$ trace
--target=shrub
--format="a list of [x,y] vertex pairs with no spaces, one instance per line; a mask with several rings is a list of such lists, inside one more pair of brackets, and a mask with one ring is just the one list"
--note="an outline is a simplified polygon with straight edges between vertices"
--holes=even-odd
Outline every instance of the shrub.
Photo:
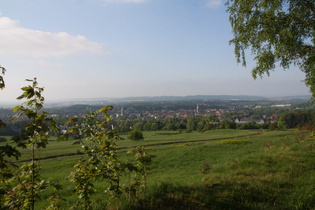
[[143,134],[140,130],[134,129],[136,130],[131,130],[133,131],[129,132],[128,139],[133,140],[137,140],[135,141],[142,140],[144,139]]

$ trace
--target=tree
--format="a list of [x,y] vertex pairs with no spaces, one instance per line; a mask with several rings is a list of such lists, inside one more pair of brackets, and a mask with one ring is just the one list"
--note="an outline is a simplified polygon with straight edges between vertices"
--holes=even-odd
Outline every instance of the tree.
[[143,130],[143,125],[144,123],[140,121],[136,123],[133,125],[133,127],[134,129]]
[[151,131],[155,131],[159,130],[159,124],[155,122],[151,124],[151,128],[150,129]]
[[139,141],[137,140],[142,140],[144,139],[143,134],[140,130],[135,129],[131,131],[128,136],[129,139]]
[[245,51],[250,48],[257,65],[252,70],[252,74],[255,79],[259,76],[266,74],[269,76],[270,71],[274,69],[277,64],[287,70],[292,64],[299,67],[306,75],[305,83],[310,89],[315,98],[315,5],[315,1],[311,0],[249,0],[245,1],[239,0],[229,0],[226,5],[228,6],[227,10],[230,14],[229,18],[234,33],[234,37],[229,43],[235,45],[235,54],[238,62],[246,66]]
[[120,177],[124,170],[121,164],[117,158],[117,153],[116,144],[114,140],[118,138],[118,137],[113,130],[109,130],[108,125],[112,117],[108,113],[114,108],[111,106],[106,106],[97,111],[91,111],[79,118],[73,118],[68,120],[67,124],[69,127],[68,132],[78,136],[78,140],[73,143],[76,144],[80,144],[83,150],[84,157],[83,157],[74,165],[74,169],[69,176],[69,180],[74,184],[75,192],[83,201],[78,201],[72,208],[76,208],[92,209],[93,200],[90,198],[96,191],[94,185],[94,181],[105,179],[108,183],[107,191],[111,193],[113,197],[117,197],[121,192],[120,181]]
[[192,131],[196,130],[196,125],[197,123],[195,119],[193,118],[188,118],[186,126],[187,127],[187,131]]
[[[12,178],[14,175],[14,171],[18,166],[7,159],[14,156],[17,161],[20,156],[21,156],[20,152],[13,146],[7,144],[5,145],[0,146],[0,208],[4,208],[4,201],[3,197],[5,193],[9,190],[10,185],[8,184],[8,180]],[[5,68],[0,66],[0,90],[4,89],[5,87],[5,83],[3,77],[5,73],[6,69]],[[7,126],[0,118],[0,128],[6,128]]]
[[[5,68],[0,66],[0,90],[4,89],[5,87],[5,83],[3,77],[5,73],[6,69]],[[2,128],[6,127],[6,124],[2,121],[0,119],[0,128]]]
[[199,132],[203,130],[204,128],[205,122],[203,120],[199,120],[201,121],[197,122],[196,127],[197,131],[199,131]]
[[29,120],[29,124],[22,129],[19,135],[12,138],[18,147],[25,149],[30,147],[31,155],[31,161],[24,164],[15,172],[11,179],[7,180],[7,183],[11,183],[15,186],[10,190],[6,190],[5,199],[5,203],[9,209],[35,209],[35,202],[41,198],[41,192],[47,188],[52,187],[56,189],[60,189],[60,186],[52,182],[46,180],[42,180],[40,176],[40,165],[36,160],[36,153],[41,149],[46,148],[50,137],[49,132],[58,132],[59,130],[54,119],[48,117],[48,113],[41,111],[44,103],[44,98],[42,95],[44,88],[39,87],[35,77],[33,80],[26,80],[33,84],[21,88],[23,92],[17,99],[20,100],[25,99],[27,100],[22,105],[14,107],[12,111],[17,112],[12,119],[14,120],[20,117],[25,117]]
[[[130,152],[136,157],[134,161],[121,162],[118,158],[118,152],[114,140],[119,138],[112,129],[111,119],[113,118],[107,113],[114,108],[111,106],[106,106],[95,112],[91,111],[79,118],[78,117],[67,120],[68,132],[58,138],[62,140],[69,138],[69,134],[77,135],[79,140],[73,142],[73,144],[81,144],[84,156],[74,165],[74,169],[70,174],[69,179],[74,185],[75,193],[79,195],[80,200],[71,207],[75,208],[92,209],[92,204],[97,203],[91,199],[91,195],[95,193],[94,181],[108,180],[108,187],[106,191],[111,193],[113,197],[117,197],[124,193],[130,198],[132,196],[140,196],[145,191],[148,170],[154,156],[147,154],[146,150],[142,147],[138,147]],[[43,180],[40,175],[41,165],[44,162],[37,161],[39,152],[48,145],[49,139],[51,133],[59,133],[59,129],[55,120],[49,116],[47,112],[43,111],[44,99],[42,95],[44,88],[39,87],[36,78],[27,81],[33,83],[22,88],[23,92],[17,99],[19,100],[26,99],[21,105],[13,108],[16,113],[12,118],[13,121],[21,117],[26,119],[27,123],[23,125],[18,135],[12,138],[12,143],[0,146],[0,209],[36,209],[40,207],[34,204],[43,197],[43,191],[50,187],[60,190],[61,186],[51,181]],[[51,204],[47,207],[41,207],[47,209],[61,209],[61,197],[52,195],[47,199]],[[17,161],[21,154],[17,148],[21,148],[30,152],[30,162],[14,164],[13,156]],[[128,181],[121,186],[121,176],[128,172],[131,174],[132,180],[129,181],[129,187],[126,188]],[[3,79],[0,72],[0,85]]]

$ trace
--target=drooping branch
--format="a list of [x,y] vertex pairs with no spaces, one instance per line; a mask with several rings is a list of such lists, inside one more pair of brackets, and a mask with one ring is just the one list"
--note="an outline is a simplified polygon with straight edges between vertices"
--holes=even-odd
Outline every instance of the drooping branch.
[[315,3],[311,4],[313,3],[307,0],[305,0],[307,7],[305,8],[309,9],[313,14],[315,18],[315,7],[314,9],[315,6],[313,4]]

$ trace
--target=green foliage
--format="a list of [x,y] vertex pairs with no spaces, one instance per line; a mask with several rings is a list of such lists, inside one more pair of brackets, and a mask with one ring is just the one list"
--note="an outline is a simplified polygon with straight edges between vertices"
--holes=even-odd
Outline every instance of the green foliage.
[[74,171],[72,171],[69,177],[70,182],[74,183],[74,186],[75,192],[80,200],[74,205],[77,207],[81,206],[85,209],[92,209],[92,206],[91,195],[95,193],[93,182],[96,178],[94,174],[97,170],[96,169],[97,165],[93,168],[89,167],[89,166],[84,160],[80,160],[77,164],[74,165]]
[[18,144],[18,146],[25,148],[28,145],[32,145],[38,148],[45,148],[48,143],[49,136],[49,132],[55,132],[59,131],[59,130],[53,118],[48,117],[48,113],[39,111],[43,108],[44,101],[44,97],[41,95],[45,88],[37,87],[38,83],[37,82],[35,77],[34,80],[26,80],[33,84],[22,88],[23,92],[17,99],[21,100],[24,99],[28,100],[21,105],[14,107],[13,111],[18,113],[13,116],[12,120],[15,120],[22,116],[27,117],[30,122],[21,132],[19,136],[13,138],[14,142]]
[[[4,193],[5,193],[9,186],[7,184],[7,179],[11,178],[13,175],[12,169],[16,167],[17,166],[7,160],[7,157],[11,157],[12,156],[16,157],[16,160],[20,155],[20,153],[13,147],[9,145],[4,145],[6,146],[0,146],[0,197],[1,199]],[[5,83],[3,77],[5,73],[6,69],[5,68],[0,66],[0,90],[4,89],[5,87]],[[0,119],[0,128],[6,128],[6,124]],[[0,207],[4,206],[2,199],[0,201]],[[1,142],[7,141],[6,140],[6,139],[1,138]]]
[[5,83],[3,77],[4,73],[5,75],[6,69],[4,67],[0,66],[0,89],[4,89],[5,87]]
[[5,201],[6,199],[5,205],[10,209],[35,209],[35,205],[34,205],[36,201],[40,200],[42,191],[46,190],[47,188],[52,187],[55,189],[60,189],[60,186],[52,182],[40,179],[39,170],[40,172],[40,166],[35,163],[31,162],[23,165],[19,170],[19,175],[15,176],[8,181],[16,184],[5,196]]
[[57,210],[61,209],[62,205],[62,201],[65,199],[62,199],[58,196],[50,196],[48,199],[48,200],[50,203],[50,205],[45,209],[48,210]]
[[107,125],[111,118],[108,112],[114,107],[110,106],[106,106],[95,112],[91,111],[80,118],[75,118],[68,120],[67,124],[69,127],[68,132],[78,137],[76,141],[72,144],[80,144],[85,155],[78,163],[74,165],[74,171],[72,171],[69,177],[70,182],[74,183],[75,192],[82,201],[79,201],[75,206],[81,206],[85,209],[92,209],[92,204],[91,197],[96,191],[93,184],[96,180],[100,180],[104,179],[108,181],[109,185],[107,191],[111,192],[113,196],[118,196],[121,192],[119,182],[122,171],[121,165],[117,158],[117,151],[115,142],[113,140],[118,138],[111,129],[108,131]]
[[[5,205],[12,209],[35,209],[35,202],[39,200],[41,192],[49,187],[59,188],[59,186],[51,182],[45,180],[41,180],[39,172],[41,167],[35,162],[36,154],[36,148],[45,148],[48,143],[49,136],[49,132],[54,131],[59,131],[53,119],[48,117],[48,114],[44,112],[40,113],[39,111],[43,108],[44,98],[42,95],[44,89],[37,86],[38,85],[36,78],[33,80],[26,80],[33,84],[22,88],[23,92],[21,96],[18,97],[19,100],[24,99],[28,100],[20,106],[15,107],[14,111],[19,113],[14,115],[13,120],[15,120],[22,116],[28,118],[30,123],[21,131],[20,135],[13,138],[13,139],[17,146],[24,148],[29,147],[31,150],[31,162],[25,164],[10,175],[12,178],[5,181],[6,184],[11,185],[16,185],[10,190],[6,188],[5,201],[6,199]],[[10,154],[18,158],[19,154],[15,149]]]
[[206,159],[202,164],[199,169],[200,173],[204,174],[208,174],[212,168],[210,164],[209,163],[208,159]]
[[236,123],[234,121],[230,121],[224,120],[225,121],[221,121],[219,127],[219,128],[228,129],[235,129],[236,127]]
[[132,203],[136,203],[140,198],[140,196],[145,194],[146,189],[147,185],[147,174],[150,168],[149,167],[153,161],[154,155],[150,155],[148,154],[143,146],[137,146],[136,148],[128,152],[128,154],[134,154],[135,159],[135,163],[134,164],[129,162],[126,166],[132,173],[131,174],[131,180],[129,186],[125,185],[123,189],[127,197],[127,200]]
[[260,127],[260,125],[253,122],[248,122],[250,123],[244,123],[237,126],[238,129],[259,129]]
[[143,186],[146,187],[146,179],[149,168],[155,156],[153,155],[149,155],[143,146],[137,146],[137,147],[129,152],[128,153],[134,154],[135,158],[135,164],[137,171],[141,176],[141,177],[143,180]]
[[187,126],[187,131],[190,131],[188,132],[196,130],[196,126],[197,122],[195,118],[188,118],[186,128]]
[[278,122],[278,127],[282,128],[280,129],[289,128],[294,128],[301,127],[306,125],[310,126],[314,126],[315,114],[315,112],[313,111],[307,110],[305,111],[298,111],[285,113],[280,116]]
[[[91,111],[79,118],[72,118],[67,121],[68,132],[65,136],[60,136],[59,140],[63,140],[68,139],[71,134],[77,139],[73,144],[82,146],[84,156],[74,166],[74,170],[69,174],[69,179],[74,185],[74,190],[80,200],[71,206],[74,209],[80,208],[91,209],[94,202],[92,196],[98,190],[94,187],[95,182],[105,180],[108,186],[106,192],[110,192],[112,197],[119,197],[124,191],[130,198],[130,194],[140,196],[140,188],[145,188],[148,168],[152,161],[153,156],[147,154],[143,147],[134,149],[131,153],[135,155],[135,163],[129,162],[123,162],[119,160],[115,141],[118,137],[111,128],[109,111],[114,108],[111,106],[106,106],[95,112]],[[20,134],[12,138],[14,145],[7,145],[1,146],[0,166],[0,209],[35,209],[35,203],[41,200],[44,191],[50,188],[60,190],[61,186],[41,178],[41,166],[36,160],[38,156],[38,149],[46,148],[51,133],[59,133],[56,121],[49,117],[47,112],[41,111],[44,103],[44,98],[42,95],[44,88],[39,87],[36,79],[26,81],[33,83],[20,89],[24,92],[17,98],[18,100],[27,99],[22,105],[14,107],[13,111],[17,113],[11,119],[16,120],[22,117],[27,118],[27,123],[21,130]],[[23,164],[19,167],[6,159],[14,156],[16,160],[22,155],[17,148],[30,149],[31,160]],[[51,195],[48,199],[50,205],[45,209],[61,209],[63,200],[58,196]],[[121,188],[121,176],[127,172],[127,168],[134,175],[129,187]]]
[[1,119],[0,121],[0,128],[5,128],[6,126],[6,125]]
[[314,20],[315,14],[315,2],[310,0],[301,1],[293,0],[250,0],[246,1],[238,0],[232,0],[227,2],[227,10],[230,14],[230,20],[234,35],[234,38],[229,42],[235,46],[235,54],[238,62],[246,66],[245,51],[251,48],[251,53],[255,55],[256,65],[252,70],[253,77],[261,76],[265,73],[268,75],[278,64],[285,69],[289,68],[291,64],[296,65],[306,74],[305,84],[309,86],[314,97],[315,95],[315,38],[314,34],[315,28],[315,24]]
[[143,134],[140,130],[135,129],[133,130],[130,132],[129,131],[128,139],[138,141],[138,140],[142,140],[144,139]]
[[[112,108],[111,106],[107,106],[96,112],[91,111],[80,119],[77,118],[69,120],[67,124],[70,125],[68,132],[78,136],[78,140],[73,143],[78,144],[82,147],[85,156],[74,165],[74,171],[72,171],[69,177],[70,182],[74,183],[75,192],[80,200],[73,207],[77,208],[81,207],[85,209],[92,209],[92,196],[97,190],[94,185],[95,182],[104,180],[107,182],[108,186],[105,192],[109,192],[111,196],[117,198],[124,192],[128,195],[128,199],[137,197],[140,193],[139,188],[141,184],[141,179],[143,179],[143,185],[146,186],[146,179],[148,166],[151,162],[152,157],[146,153],[143,147],[137,148],[131,151],[136,156],[135,165],[131,162],[124,163],[118,159],[116,144],[114,140],[118,138],[112,130],[109,130],[108,123],[111,119],[110,115],[108,113]],[[121,187],[121,176],[126,173],[126,169],[133,173],[131,182],[129,187]]]

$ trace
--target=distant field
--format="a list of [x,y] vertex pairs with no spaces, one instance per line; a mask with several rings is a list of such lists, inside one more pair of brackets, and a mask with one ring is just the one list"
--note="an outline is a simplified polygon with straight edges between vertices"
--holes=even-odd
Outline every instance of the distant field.
[[[122,160],[130,159],[125,152],[128,148],[138,145],[147,145],[149,153],[156,156],[148,176],[148,190],[141,203],[134,204],[127,209],[308,209],[315,206],[315,154],[313,150],[315,142],[302,133],[294,130],[282,131],[234,130],[215,130],[203,133],[194,132],[190,133],[162,132],[144,132],[145,141],[117,140],[118,148],[126,148],[118,153]],[[83,156],[78,155],[53,158],[39,161],[43,164],[42,177],[57,181],[65,187],[60,191],[49,191],[44,197],[54,194],[59,195],[66,199],[63,209],[68,209],[71,203],[77,200],[76,196],[72,193],[73,188],[69,183],[67,178],[75,162]],[[57,142],[53,141],[39,153],[41,158],[52,155],[76,153],[79,147],[71,145],[72,141]],[[107,202],[107,196],[101,192],[105,189],[106,183],[95,183],[100,192],[95,195],[96,209],[103,209],[105,205],[114,205]],[[201,173],[202,169],[206,164],[211,168],[207,173]],[[28,150],[23,150],[23,159],[28,159]],[[119,201],[122,209],[127,208],[123,201]],[[40,208],[45,205],[44,201],[39,204]],[[122,182],[126,181],[128,177],[122,177]]]
[[[147,132],[143,132],[144,136],[144,140],[136,141],[128,140],[127,135],[123,135],[119,136],[124,140],[116,140],[116,142],[118,149],[122,148],[127,149],[135,146],[144,145],[152,145],[161,144],[160,147],[164,144],[185,142],[196,141],[209,141],[216,140],[224,138],[234,138],[240,136],[257,134],[261,131],[253,130],[235,130],[218,130],[208,131],[203,133],[197,132],[184,133],[180,133],[173,131],[161,131]],[[60,142],[56,141],[56,138],[52,138],[52,139],[46,149],[41,149],[37,158],[41,159],[46,157],[53,156],[72,155],[78,153],[81,148],[77,145],[73,145],[73,140],[62,141]],[[22,154],[21,160],[29,159],[30,157],[28,154],[31,152],[27,149],[21,149]],[[1,142],[0,145],[4,145],[6,143]],[[9,141],[10,137],[6,137]]]

